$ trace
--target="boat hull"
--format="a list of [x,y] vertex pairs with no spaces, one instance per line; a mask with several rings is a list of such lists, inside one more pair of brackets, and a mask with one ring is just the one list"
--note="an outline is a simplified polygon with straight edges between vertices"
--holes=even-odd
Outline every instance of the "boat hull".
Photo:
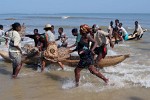
[[[103,67],[107,67],[116,65],[120,63],[125,60],[125,59],[129,57],[129,54],[125,55],[121,55],[111,56],[107,56],[99,62],[96,64],[94,65],[98,65],[97,66],[102,68]],[[78,66],[77,65],[79,61],[79,56],[70,56],[70,58],[62,60],[61,62],[65,65],[72,67]],[[22,57],[22,62],[26,64],[37,64],[37,63],[39,59],[39,57],[37,56],[33,57],[32,57],[25,60],[25,57]],[[1,50],[0,49],[0,54],[4,60],[4,61],[9,62],[11,62],[11,59],[9,57],[8,52]],[[48,61],[47,60],[47,64],[49,64],[52,62]],[[54,61],[53,63],[55,64]]]

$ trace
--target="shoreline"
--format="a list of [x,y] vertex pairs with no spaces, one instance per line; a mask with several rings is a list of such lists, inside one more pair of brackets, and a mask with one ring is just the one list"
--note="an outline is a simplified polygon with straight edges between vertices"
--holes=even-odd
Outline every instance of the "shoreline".
[[[64,89],[62,87],[65,81],[65,84],[69,84],[67,81],[71,79],[74,79],[74,73],[71,71],[64,71],[52,70],[49,72],[40,73],[36,70],[31,67],[26,67],[24,66],[21,70],[19,77],[19,79],[14,79],[16,80],[11,79],[11,70],[12,72],[11,64],[5,63],[1,61],[0,66],[1,64],[0,71],[0,82],[1,80],[0,87],[0,95],[2,100],[32,100],[48,100],[46,99],[51,98],[54,100],[103,100],[149,100],[150,96],[149,94],[150,90],[149,88],[147,88],[139,86],[134,87],[134,84],[130,87],[114,88],[110,88],[102,90],[103,91],[90,90],[93,87],[88,87],[80,86],[76,88]],[[96,84],[94,83],[99,84],[98,82],[99,82],[95,77],[91,75],[92,80],[94,80],[90,83]],[[103,82],[100,82],[100,84],[103,84]],[[97,88],[101,88],[101,85],[100,87],[98,86]],[[89,89],[89,90],[88,92],[87,89]],[[83,71],[82,74],[83,76]]]

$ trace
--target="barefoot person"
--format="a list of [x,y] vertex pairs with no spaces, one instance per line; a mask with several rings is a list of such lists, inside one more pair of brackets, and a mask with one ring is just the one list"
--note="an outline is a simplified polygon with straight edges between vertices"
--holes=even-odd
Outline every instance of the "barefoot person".
[[9,35],[10,39],[9,48],[8,52],[9,50],[9,57],[11,58],[12,62],[13,69],[12,78],[16,78],[22,66],[21,57],[22,53],[21,48],[21,38],[19,33],[17,32],[21,31],[21,27],[20,23],[16,23],[12,24],[12,31],[10,31],[8,35]]
[[122,37],[125,41],[128,40],[128,35],[129,35],[125,28],[123,26],[122,28],[122,23],[119,23],[119,34],[120,32]]
[[75,44],[74,44],[70,46],[68,46],[68,48],[72,48],[76,46],[77,46],[78,42],[80,41],[81,37],[80,33],[78,33],[78,29],[77,28],[73,28],[75,29],[72,29],[72,35],[75,36],[76,36],[76,40]]
[[[80,60],[77,66],[74,71],[75,72],[75,76],[76,86],[80,85],[79,84],[80,75],[80,71],[85,68],[89,68],[88,69],[91,73],[104,80],[106,84],[108,82],[108,78],[107,80],[100,72],[98,72],[94,66],[94,62],[93,57],[94,49],[96,48],[97,44],[97,42],[89,35],[88,34],[90,30],[89,26],[85,24],[83,25],[81,25],[80,28],[80,33],[82,36],[79,42],[78,41],[78,45],[76,49],[77,50],[80,57]],[[89,44],[90,40],[93,44],[93,46],[90,50],[89,48]]]
[[24,35],[27,37],[34,39],[35,47],[37,47],[38,42],[38,38],[36,38],[39,34],[38,29],[34,29],[33,33],[34,31],[34,35]]
[[57,40],[56,38],[56,41],[60,40],[62,44],[60,45],[57,46],[59,47],[67,47],[68,43],[67,44],[67,39],[68,39],[66,35],[63,31],[64,30],[61,26],[58,30],[59,35]]
[[51,25],[53,35],[54,33],[55,35],[55,29],[54,25]]
[[113,21],[111,21],[109,26],[107,30],[108,30],[108,32],[111,36],[112,38],[113,33],[112,35],[113,31]]
[[[3,25],[0,25],[0,44],[1,44],[1,42],[5,42],[5,46],[8,47],[8,35],[7,35],[7,31],[5,33],[3,29]],[[9,31],[9,30],[8,31]]]
[[142,28],[138,22],[139,21],[135,21],[135,30],[133,34],[137,33],[137,39],[138,41],[141,37],[142,38],[143,33],[143,29]]
[[[48,25],[45,25],[44,31],[45,29],[46,42],[46,50],[47,48],[49,43],[51,42],[55,42],[55,37],[53,33],[52,34],[53,29],[52,29],[50,24],[46,24]],[[44,58],[42,58],[42,66],[41,70],[42,72],[45,68],[46,63],[46,59]],[[62,69],[64,69],[64,65],[60,62],[58,62],[58,63]]]
[[[103,57],[104,59],[107,54],[107,44],[110,43],[110,45],[113,49],[114,46],[111,40],[111,34],[104,31],[100,29],[98,25],[94,24],[92,27],[92,33],[94,36],[95,41],[98,43],[97,46],[94,51],[95,53],[96,55],[97,53],[96,63],[98,63]],[[107,41],[109,38],[109,42]]]
[[5,40],[4,35],[5,33],[3,29],[3,25],[0,25],[0,45],[2,41],[3,43]]
[[115,21],[115,27],[113,29],[113,36],[115,39],[115,44],[118,44],[118,40],[117,40],[118,38],[121,42],[123,40],[119,33],[119,20],[117,18]]

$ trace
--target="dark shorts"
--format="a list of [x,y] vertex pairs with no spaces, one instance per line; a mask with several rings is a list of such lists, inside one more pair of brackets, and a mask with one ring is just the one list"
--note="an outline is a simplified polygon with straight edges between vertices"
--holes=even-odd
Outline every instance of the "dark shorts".
[[103,59],[107,54],[107,47],[106,46],[102,46],[100,47],[96,47],[94,51],[96,53],[94,54],[100,55],[98,54],[102,54]]
[[80,60],[77,66],[79,68],[87,68],[91,65],[94,65],[94,61],[93,56],[90,50],[87,52],[85,53],[87,54],[79,55],[80,56]]

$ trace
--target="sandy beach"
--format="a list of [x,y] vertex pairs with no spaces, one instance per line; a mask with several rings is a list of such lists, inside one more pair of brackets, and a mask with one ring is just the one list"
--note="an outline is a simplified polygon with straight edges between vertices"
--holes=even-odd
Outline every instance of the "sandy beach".
[[[0,69],[0,94],[1,100],[49,100],[47,99],[56,100],[92,100],[120,100],[149,100],[150,96],[149,94],[150,90],[149,88],[142,87],[137,85],[138,86],[127,87],[107,89],[103,90],[103,89],[98,90],[94,89],[91,89],[94,87],[90,86],[86,87],[85,85],[80,86],[76,88],[71,87],[67,88],[63,88],[65,87],[64,82],[67,86],[67,80],[74,79],[74,75],[72,72],[66,71],[51,70],[50,72],[46,72],[42,73],[38,72],[33,68],[25,66],[22,69],[19,75],[19,78],[14,80],[15,79],[11,79],[11,64],[6,63],[2,61],[1,60]],[[96,77],[93,77],[93,83],[97,83]],[[107,86],[103,84],[101,80],[100,84],[104,85],[104,87],[109,87],[109,85]]]
[[[105,85],[103,81],[95,76],[93,76],[88,70],[84,70],[81,72],[80,87],[74,88],[75,83],[74,82],[74,68],[66,66],[64,71],[60,70],[60,66],[55,66],[53,65],[47,66],[45,73],[40,73],[38,69],[34,65],[30,66],[24,65],[21,70],[18,76],[18,79],[13,80],[11,77],[12,71],[12,67],[11,63],[4,62],[2,58],[0,58],[0,100],[150,100],[150,94],[149,96],[150,88],[150,43],[149,39],[150,35],[150,26],[149,22],[150,14],[98,14],[72,14],[44,15],[40,14],[35,15],[25,14],[17,15],[5,14],[0,16],[0,20],[4,25],[5,31],[11,27],[9,27],[13,22],[15,20],[4,20],[7,18],[15,18],[19,23],[25,23],[27,30],[26,28],[28,34],[32,34],[34,28],[38,28],[40,33],[44,32],[43,28],[46,23],[50,22],[55,25],[56,37],[58,36],[57,31],[59,27],[63,27],[65,32],[68,36],[69,46],[75,42],[75,37],[72,36],[71,32],[72,28],[79,27],[83,22],[91,26],[96,23],[106,31],[109,23],[111,20],[115,20],[116,17],[122,22],[129,33],[132,33],[134,30],[134,19],[140,19],[141,26],[148,29],[148,31],[144,33],[143,38],[140,40],[124,41],[116,45],[113,49],[109,47],[108,51],[108,55],[130,54],[130,57],[125,60],[121,63],[117,65],[106,68],[100,70],[109,80],[109,84]],[[30,43],[28,44],[33,44],[33,40],[25,38],[23,44]],[[9,49],[1,45],[0,44],[0,49],[6,51]],[[71,16],[64,19],[62,16]]]

